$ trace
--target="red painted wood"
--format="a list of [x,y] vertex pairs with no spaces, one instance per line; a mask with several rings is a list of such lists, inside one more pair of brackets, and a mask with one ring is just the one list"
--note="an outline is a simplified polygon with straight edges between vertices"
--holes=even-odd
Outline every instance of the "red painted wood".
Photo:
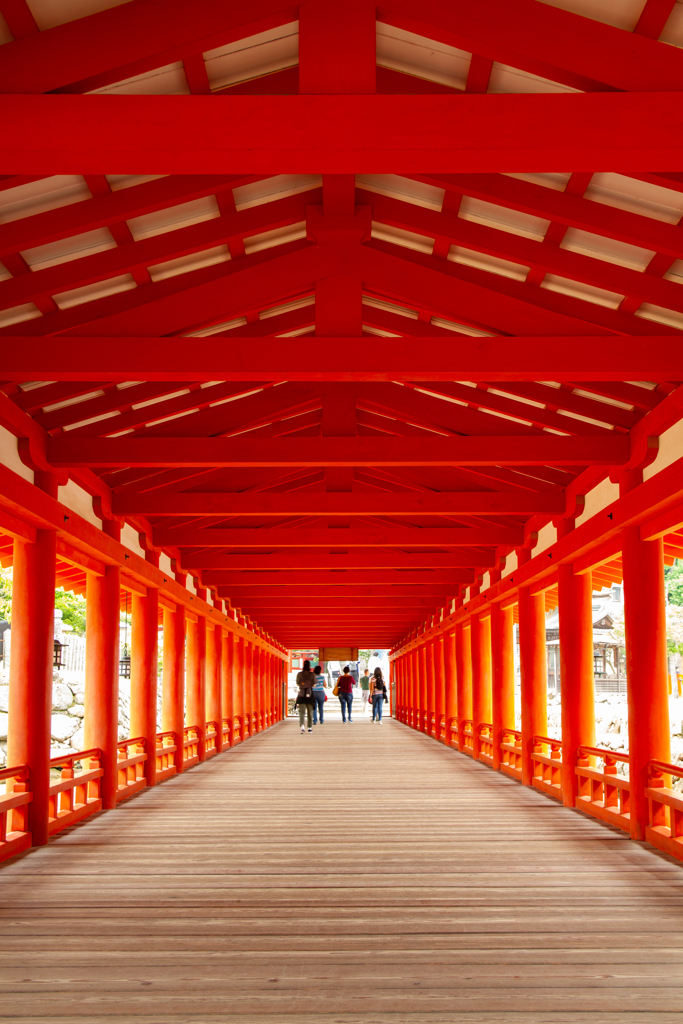
[[183,735],[185,711],[185,609],[181,605],[172,610],[164,606],[163,613],[163,685],[162,708],[162,731],[174,732],[176,748],[174,759],[177,774],[183,771]]
[[156,785],[156,758],[158,649],[159,591],[148,587],[146,596],[132,594],[131,666],[130,736],[144,738],[147,757],[144,766],[144,775],[148,786]]
[[590,572],[579,575],[575,574],[571,565],[561,565],[558,570],[558,592],[560,628],[560,664],[562,687],[562,783],[563,799],[566,806],[575,806],[578,792],[576,771],[579,746],[595,746],[595,699],[593,643],[592,576]]

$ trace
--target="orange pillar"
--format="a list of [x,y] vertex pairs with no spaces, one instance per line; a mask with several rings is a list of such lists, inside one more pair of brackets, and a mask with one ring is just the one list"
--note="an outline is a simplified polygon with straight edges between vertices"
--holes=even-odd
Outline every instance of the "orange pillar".
[[440,634],[435,642],[435,739],[445,741],[445,656],[446,638],[444,634]]
[[174,760],[177,774],[183,771],[185,708],[185,610],[183,605],[178,605],[174,611],[164,607],[162,702],[162,732],[174,732],[176,749]]
[[264,727],[263,722],[264,715],[263,692],[263,649],[258,645],[254,643],[253,650],[253,661],[252,659],[253,670],[254,704],[255,720],[255,731],[258,732],[262,731]]
[[34,544],[16,539],[13,546],[12,648],[11,648],[7,761],[9,767],[27,765],[30,771],[29,784],[33,797],[28,806],[28,826],[34,846],[46,844],[48,839],[52,681],[54,650],[54,615],[56,548],[56,531],[37,530]]
[[232,747],[234,740],[234,727],[233,722],[234,714],[233,691],[233,634],[221,632],[222,653],[221,658],[221,695],[222,717],[228,724],[228,746]]
[[436,640],[432,640],[427,646],[426,660],[427,666],[427,714],[426,730],[429,736],[436,736],[437,732],[436,713],[436,685],[437,663]]
[[458,746],[461,751],[465,749],[464,722],[472,720],[473,715],[472,694],[471,630],[468,623],[459,623],[456,627],[456,661],[457,683],[458,733]]
[[473,616],[471,622],[472,689],[473,755],[478,760],[480,752],[480,727],[484,724],[491,724],[492,712],[491,649],[491,622],[490,617]]
[[106,566],[103,577],[88,572],[86,588],[87,613],[86,618],[86,662],[84,732],[85,749],[96,747],[102,751],[101,765],[104,771],[100,784],[103,809],[110,809],[116,806],[117,785],[119,666],[120,571],[118,566]]
[[415,648],[411,652],[411,685],[410,718],[409,723],[414,729],[419,729],[419,672],[420,666],[419,649]]
[[207,629],[206,668],[206,721],[216,722],[216,746],[218,751],[222,751],[222,684],[221,671],[222,649],[222,631],[217,625],[212,629]]
[[543,594],[532,595],[529,588],[519,588],[519,628],[521,683],[522,727],[522,781],[527,785],[533,785],[533,767],[532,754],[534,746],[534,735],[547,735],[547,673],[545,627],[545,604]]
[[500,604],[493,604],[491,610],[492,708],[491,706],[493,742],[493,768],[500,769],[500,752],[501,734],[504,729],[514,729],[515,723],[514,692],[514,652],[513,629],[513,607],[502,608]]
[[206,668],[206,631],[205,620],[200,616],[197,622],[188,621],[187,628],[186,672],[186,709],[187,725],[196,729],[198,738],[198,752],[200,761],[204,761],[206,750],[205,744],[206,722],[205,674]]
[[243,669],[244,691],[244,708],[245,730],[246,736],[250,736],[254,733],[253,716],[254,703],[253,700],[253,649],[251,643],[245,639],[244,642],[244,665]]
[[457,681],[455,647],[455,633],[451,632],[444,638],[444,672],[445,688],[444,703],[445,727],[444,742],[450,745],[449,723],[453,720],[457,720],[458,715],[457,692]]
[[418,728],[424,732],[428,731],[428,668],[427,645],[423,643],[419,649],[419,667],[418,690]]
[[244,642],[242,638],[234,635],[233,640],[233,701],[234,715],[239,719],[239,741],[243,741],[246,735],[245,726],[245,711],[243,678],[244,656]]
[[158,626],[159,590],[150,586],[145,597],[134,593],[132,597],[130,730],[130,737],[144,737],[147,759],[144,766],[147,785],[152,787],[156,782],[157,687],[158,659]]
[[648,781],[648,766],[651,759],[671,762],[667,663],[663,560],[663,543],[661,539],[641,541],[639,529],[636,525],[623,530],[623,560],[629,743],[631,794],[630,810],[631,838],[643,841],[648,820],[648,807],[645,791]]
[[595,746],[595,698],[593,648],[592,573],[575,575],[571,564],[558,567],[558,588],[562,732],[562,779],[563,801],[566,806],[575,807],[578,790],[576,771],[578,746],[582,745]]

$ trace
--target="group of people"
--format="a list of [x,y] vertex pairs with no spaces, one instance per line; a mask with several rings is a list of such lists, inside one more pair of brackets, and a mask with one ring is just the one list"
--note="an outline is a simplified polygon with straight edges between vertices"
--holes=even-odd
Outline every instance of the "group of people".
[[[321,666],[317,664],[311,672],[310,661],[306,660],[301,671],[297,675],[296,682],[299,687],[295,704],[298,709],[301,733],[312,732],[312,725],[324,723],[324,704],[327,699]],[[369,700],[372,707],[372,721],[381,724],[383,704],[388,698],[386,685],[381,670],[378,666],[371,676],[365,675],[359,679],[363,701],[363,713]],[[353,722],[352,716],[353,690],[356,684],[348,666],[345,666],[334,689],[340,700],[343,724],[349,723]]]

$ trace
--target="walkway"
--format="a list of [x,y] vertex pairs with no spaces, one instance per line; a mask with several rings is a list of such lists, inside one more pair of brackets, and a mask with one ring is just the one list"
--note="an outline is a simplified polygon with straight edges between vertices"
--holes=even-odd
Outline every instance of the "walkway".
[[332,720],[303,737],[292,720],[92,821],[0,871],[0,1020],[26,1024],[214,1024],[453,1024],[546,1024],[552,1022],[680,1024],[683,1001],[683,871],[681,866],[391,721],[374,727],[359,717],[351,727]]

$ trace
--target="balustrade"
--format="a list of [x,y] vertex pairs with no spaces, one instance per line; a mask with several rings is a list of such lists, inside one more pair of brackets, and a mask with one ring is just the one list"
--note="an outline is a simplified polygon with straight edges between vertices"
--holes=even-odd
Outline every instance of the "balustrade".
[[205,743],[205,760],[219,753],[219,727],[217,721],[206,722]]
[[222,745],[223,749],[228,749],[231,745],[231,724],[230,719],[223,718],[221,725],[221,731]]
[[[51,783],[49,790],[48,833],[54,834],[82,819],[101,810],[100,782],[103,772],[101,765],[101,752],[97,747],[80,752],[58,755],[50,760],[50,769],[62,771],[60,779]],[[79,771],[75,771],[75,766],[78,762],[82,766]]]
[[479,732],[478,736],[479,742],[479,760],[491,766],[493,763],[493,726],[489,723],[481,723],[479,727]]
[[503,772],[520,781],[522,777],[522,735],[520,731],[511,729],[504,728],[501,732],[500,753],[500,767]]
[[451,746],[457,749],[458,747],[458,720],[456,717],[452,717],[447,720],[446,727],[445,742],[447,746]]
[[471,756],[473,756],[474,748],[474,739],[473,724],[472,720],[464,720],[462,723],[462,741],[463,743],[462,750]]
[[117,788],[116,797],[117,803],[129,797],[143,788],[147,785],[144,770],[144,763],[147,759],[146,742],[144,737],[135,737],[117,743],[118,752],[117,759]]
[[0,796],[0,862],[30,847],[31,837],[27,825],[27,805],[32,801],[32,795],[29,789],[29,773],[26,765],[0,769],[0,783],[4,783],[4,794]]
[[235,715],[233,718],[233,743],[235,744],[240,742],[244,737],[244,718],[240,715]]
[[[581,746],[579,750],[579,762],[575,770],[579,780],[579,790],[575,806],[598,818],[626,831],[630,831],[630,807],[631,785],[628,778],[618,775],[618,764],[629,765],[629,755],[600,748]],[[604,766],[601,770],[591,763],[591,759],[602,759]]]
[[668,763],[655,760],[650,760],[649,765],[647,795],[649,807],[649,824],[646,829],[646,840],[670,855],[683,861],[683,791],[672,789],[671,776],[683,781],[683,766]]
[[184,728],[183,751],[184,749],[183,770],[187,770],[199,762],[199,727],[195,726],[189,726]]
[[177,749],[176,733],[173,731],[167,731],[156,734],[156,780],[157,784],[176,774],[176,768],[173,754],[174,755]]
[[563,797],[562,788],[562,740],[543,736],[534,736],[532,757],[533,769],[533,787],[541,790],[550,796],[562,802]]

